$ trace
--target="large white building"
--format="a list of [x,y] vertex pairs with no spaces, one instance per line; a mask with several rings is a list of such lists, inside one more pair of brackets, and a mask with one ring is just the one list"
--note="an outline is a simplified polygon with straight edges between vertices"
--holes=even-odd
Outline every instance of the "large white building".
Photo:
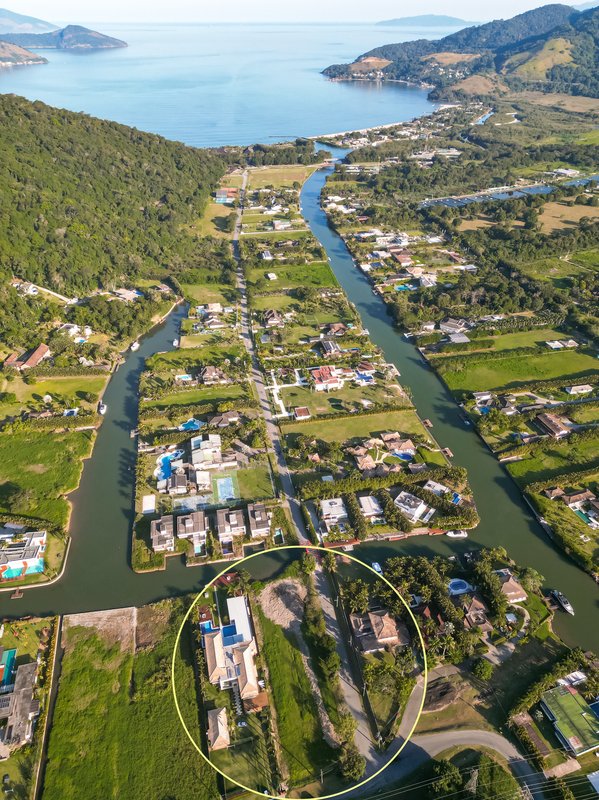
[[208,676],[211,683],[223,690],[231,688],[239,692],[240,700],[254,699],[260,692],[255,658],[257,654],[257,648],[253,634],[253,630],[246,598],[242,596],[227,599],[227,608],[230,623],[205,632],[203,638]]

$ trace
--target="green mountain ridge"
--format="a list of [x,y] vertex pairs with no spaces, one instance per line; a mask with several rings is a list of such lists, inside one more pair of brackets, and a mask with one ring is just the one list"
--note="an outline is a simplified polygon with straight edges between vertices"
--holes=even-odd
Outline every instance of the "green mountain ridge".
[[6,33],[45,33],[59,28],[52,23],[30,16],[17,13],[4,8],[0,8],[0,35]]
[[558,92],[599,97],[599,8],[578,12],[570,6],[556,4],[542,7],[507,20],[499,20],[462,30],[436,41],[423,40],[385,45],[360,56],[353,65],[333,65],[323,72],[330,78],[347,79],[358,74],[362,79],[375,77],[423,83],[432,88],[434,98],[446,98],[464,93],[484,95],[503,91],[531,89],[546,92]]
[[69,25],[62,29],[44,33],[32,33],[0,34],[0,39],[25,48],[42,49],[109,49],[127,47],[127,43],[123,41],[100,33],[79,25]]

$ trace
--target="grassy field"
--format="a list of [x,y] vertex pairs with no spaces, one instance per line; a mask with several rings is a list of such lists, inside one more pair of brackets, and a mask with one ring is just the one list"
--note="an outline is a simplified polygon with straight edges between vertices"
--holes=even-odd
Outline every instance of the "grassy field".
[[368,415],[354,415],[337,420],[311,420],[307,422],[286,425],[282,428],[285,436],[300,433],[330,442],[343,442],[353,438],[363,438],[370,437],[382,432],[396,430],[403,434],[410,435],[414,434],[427,435],[415,411],[407,409]]
[[403,400],[398,385],[379,385],[363,387],[346,384],[341,390],[332,392],[315,392],[308,388],[300,387],[281,388],[280,395],[287,409],[306,406],[310,409],[312,416],[334,413],[346,413],[350,411],[364,409],[363,400],[382,405],[398,404]]
[[572,278],[583,274],[584,270],[570,260],[569,261],[556,257],[551,258],[545,258],[526,263],[519,264],[519,269],[524,273],[538,280],[551,282],[556,289],[566,289],[570,287]]
[[560,202],[548,202],[543,207],[539,219],[542,231],[548,233],[558,230],[569,228],[577,227],[584,216],[595,220],[599,219],[599,208],[582,205],[570,205]]
[[271,498],[273,495],[273,488],[270,476],[270,471],[268,465],[264,464],[258,464],[255,466],[238,470],[236,474],[238,482],[241,498],[247,500]]
[[[578,251],[570,255],[570,261],[586,269],[599,270],[599,250],[595,249],[596,250]],[[595,133],[599,133],[599,129],[598,131]]]
[[77,487],[81,475],[83,459],[90,455],[95,437],[94,431],[60,433],[36,432],[31,431],[6,434],[0,434],[0,511],[42,519],[61,527],[66,526],[70,506],[64,496]]
[[256,168],[250,170],[249,175],[248,188],[253,189],[257,189],[272,186],[276,188],[291,188],[295,182],[302,183],[315,171],[316,167],[311,165],[306,166],[300,165],[283,165],[279,166],[275,166]]
[[597,360],[590,352],[569,350],[556,352],[544,352],[524,358],[517,356],[480,362],[463,369],[443,372],[443,377],[450,389],[470,392],[494,389],[517,389],[520,385],[535,381],[547,380],[564,377],[564,384],[581,382],[584,377],[594,373],[599,365]]
[[[328,263],[324,262],[315,262],[308,265],[285,266],[278,264],[249,270],[248,276],[248,284],[258,290],[281,291],[308,286],[317,287],[337,287],[338,283]],[[265,276],[269,273],[273,273],[278,277],[274,280],[270,280]]]
[[213,236],[217,238],[232,239],[233,235],[233,231],[227,231],[226,226],[227,221],[230,215],[236,215],[235,209],[231,206],[210,202],[207,206],[203,215],[190,229],[194,233],[201,237],[209,236]]
[[575,444],[568,440],[559,443],[549,440],[543,449],[524,459],[507,464],[508,470],[518,483],[524,485],[536,481],[542,481],[565,472],[570,472],[590,467],[593,460],[597,461],[599,454],[599,449],[597,440],[579,442]]
[[76,405],[86,409],[96,409],[96,401],[89,403],[83,399],[83,394],[88,392],[98,395],[102,392],[110,377],[109,373],[105,375],[84,375],[73,377],[58,377],[39,379],[28,384],[19,375],[10,381],[0,378],[0,392],[9,392],[16,395],[17,403],[0,403],[0,418],[16,413],[24,407],[35,407],[41,405],[44,395],[49,394],[55,400],[64,400],[67,405],[72,406]]
[[143,408],[151,408],[164,409],[174,406],[185,406],[210,402],[219,402],[236,399],[247,396],[248,391],[245,385],[233,384],[235,385],[229,385],[209,387],[202,387],[185,391],[173,393],[149,402],[143,404]]
[[211,283],[199,284],[182,284],[185,297],[199,304],[203,304],[220,302],[224,305],[236,302],[237,298],[236,290],[225,284]]
[[233,362],[245,353],[243,346],[239,344],[227,344],[218,338],[214,344],[192,348],[177,349],[162,353],[158,353],[147,360],[147,367],[155,371],[189,368],[207,363],[221,363],[226,359]]
[[291,785],[299,785],[305,783],[317,773],[319,769],[332,761],[332,752],[323,739],[311,687],[303,665],[299,650],[281,628],[271,621],[259,609],[259,617],[264,639],[263,653],[269,670],[271,687],[277,714],[279,741],[283,756],[289,768]]
[[[122,650],[118,640],[105,638],[93,628],[74,627],[68,630],[57,701],[50,738],[44,793],[45,800],[102,800],[125,797],[129,800],[147,800],[151,798],[186,800],[212,800],[217,794],[215,774],[201,759],[188,740],[178,718],[170,688],[170,660],[176,633],[184,611],[184,601],[178,600],[159,603],[151,608],[151,618],[145,620],[151,632],[151,643],[135,654]],[[184,716],[194,735],[199,736],[195,684],[188,637],[184,636],[176,669],[178,693]]]
[[[227,749],[213,751],[210,755],[210,759],[214,765],[234,781],[260,793],[266,789],[270,789],[272,781],[270,771],[268,753],[266,747],[266,742],[258,720],[256,714],[250,714],[245,718],[249,728],[244,729],[244,740],[238,743],[234,743]],[[228,781],[228,788],[232,793],[238,789],[236,785]]]

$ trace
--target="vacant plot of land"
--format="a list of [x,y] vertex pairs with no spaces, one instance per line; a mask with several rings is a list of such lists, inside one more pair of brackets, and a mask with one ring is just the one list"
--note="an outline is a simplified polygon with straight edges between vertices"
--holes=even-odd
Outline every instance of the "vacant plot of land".
[[590,97],[578,96],[556,93],[548,93],[529,91],[525,91],[514,95],[514,100],[521,101],[527,101],[539,105],[550,107],[556,107],[568,111],[582,113],[586,113],[595,111],[599,111],[599,99]]
[[563,377],[565,385],[571,382],[584,382],[581,379],[596,372],[598,362],[593,354],[582,351],[569,351],[550,352],[527,356],[524,358],[516,356],[484,361],[464,367],[459,370],[443,371],[443,378],[451,389],[472,392],[493,389],[515,389],[519,386],[534,381],[548,380]]
[[203,284],[183,284],[182,286],[185,296],[199,304],[203,304],[220,302],[225,305],[236,302],[237,298],[237,293],[235,289],[227,285],[215,283],[207,283]]
[[[102,637],[94,628],[75,627],[68,630],[57,701],[50,737],[44,793],[47,800],[103,800],[120,797],[136,800],[175,797],[179,800],[212,800],[217,794],[215,774],[199,757],[188,741],[177,715],[170,688],[170,661],[175,636],[184,612],[184,601],[165,601],[156,605],[161,616],[164,605],[170,610],[168,630],[156,644],[134,655]],[[182,638],[182,646],[176,668],[178,695],[184,717],[195,737],[199,736],[193,668],[188,634]]]
[[382,432],[398,430],[401,434],[426,436],[426,432],[414,410],[407,410],[392,411],[369,415],[355,415],[337,420],[313,420],[303,423],[290,424],[283,427],[283,432],[287,436],[299,433],[326,441],[331,442],[337,441],[342,442],[355,438],[367,438]]
[[173,393],[144,404],[142,408],[150,408],[165,409],[171,406],[185,406],[205,403],[208,402],[219,402],[236,399],[247,396],[248,390],[247,386],[235,384],[236,385],[230,385],[202,387],[185,391]]
[[236,474],[241,498],[249,500],[256,499],[267,499],[273,496],[273,487],[270,476],[270,471],[268,465],[264,464],[260,464],[246,469],[239,469]]
[[308,388],[300,387],[285,388],[280,391],[280,395],[287,409],[306,406],[310,409],[312,416],[325,414],[365,410],[364,401],[368,404],[392,405],[401,403],[403,396],[398,385],[378,385],[363,387],[348,384],[338,391],[330,392],[316,392]]
[[241,345],[228,345],[226,341],[203,347],[177,349],[157,354],[146,361],[150,369],[157,371],[168,369],[190,368],[197,365],[222,363],[226,359],[233,362],[245,352]]
[[443,66],[447,66],[459,63],[468,62],[479,58],[479,54],[472,53],[439,52],[423,57],[421,61],[431,61]]
[[236,216],[236,210],[231,206],[212,202],[208,204],[203,215],[196,223],[191,226],[191,231],[199,236],[212,236],[219,238],[232,239],[233,233],[228,224],[230,215]]
[[[324,262],[315,262],[308,265],[286,266],[278,264],[263,268],[249,270],[248,279],[248,284],[259,290],[271,291],[287,290],[305,286],[318,287],[337,287],[338,283],[328,263]],[[277,276],[273,281],[266,277],[269,272]]]
[[596,438],[591,440],[574,443],[570,440],[559,442],[547,442],[543,447],[532,455],[519,461],[508,464],[508,469],[510,473],[522,486],[535,481],[542,481],[565,472],[571,472],[581,469],[589,468],[592,464],[599,462],[599,444]]
[[282,165],[251,169],[249,175],[248,187],[251,189],[258,189],[272,186],[276,188],[292,188],[294,183],[303,183],[315,170],[317,166],[309,165]]
[[355,74],[366,74],[372,71],[381,70],[393,62],[386,59],[377,57],[366,57],[355,63],[350,65],[350,71]]
[[556,289],[566,289],[571,287],[571,279],[584,273],[583,269],[572,261],[556,257],[554,258],[546,258],[518,265],[522,272],[538,280],[551,282]]
[[539,219],[540,224],[543,232],[551,232],[557,230],[568,228],[578,227],[581,219],[586,217],[595,220],[599,219],[599,208],[583,205],[569,205],[565,203],[557,202],[548,202],[543,207]]
[[[246,717],[247,727],[243,729],[244,736],[242,741],[233,743],[231,747],[211,752],[210,759],[213,764],[231,779],[259,793],[271,788],[272,780],[269,765],[269,757],[266,742],[256,714],[250,714]],[[227,781],[228,788],[233,794],[239,788],[232,783]]]
[[54,525],[65,527],[68,517],[68,503],[64,496],[77,487],[81,473],[83,459],[90,455],[95,437],[95,431],[73,432],[56,434],[43,431],[36,432],[0,434],[0,511],[47,520]]
[[[295,610],[286,604],[270,605],[268,596],[265,600],[268,610],[268,615],[259,607],[259,617],[264,639],[263,652],[268,669],[276,711],[280,747],[288,766],[292,785],[303,784],[318,774],[319,769],[332,761],[332,751],[325,743],[319,722],[313,689],[306,673],[297,638],[291,630],[286,633],[281,625],[291,629],[303,616],[303,603],[299,594],[295,594],[296,600]],[[270,619],[271,614],[276,622]]]
[[587,269],[599,270],[599,250],[595,249],[595,250],[578,251],[570,255],[570,262]]

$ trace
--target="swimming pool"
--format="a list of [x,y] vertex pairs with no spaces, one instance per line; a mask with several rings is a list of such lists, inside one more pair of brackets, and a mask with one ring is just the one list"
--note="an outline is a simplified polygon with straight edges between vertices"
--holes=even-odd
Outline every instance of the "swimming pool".
[[16,657],[17,649],[9,649],[4,651],[0,660],[0,667],[2,670],[2,679],[0,683],[0,689],[9,686],[13,683],[13,673]]
[[178,450],[171,453],[159,456],[156,461],[158,466],[153,475],[159,480],[166,480],[172,475],[172,462],[182,457],[184,454],[184,450]]
[[190,419],[178,426],[180,431],[198,431],[206,424],[201,421],[194,418],[190,418]]
[[411,461],[413,460],[413,456],[411,454],[407,453],[403,453],[398,451],[393,451],[393,455],[403,461]]
[[588,525],[592,524],[591,523],[591,519],[588,516],[587,514],[580,510],[575,510],[575,514]]
[[468,582],[462,579],[456,578],[451,580],[448,585],[448,589],[450,596],[455,596],[459,595],[464,594],[472,590],[472,588]]

